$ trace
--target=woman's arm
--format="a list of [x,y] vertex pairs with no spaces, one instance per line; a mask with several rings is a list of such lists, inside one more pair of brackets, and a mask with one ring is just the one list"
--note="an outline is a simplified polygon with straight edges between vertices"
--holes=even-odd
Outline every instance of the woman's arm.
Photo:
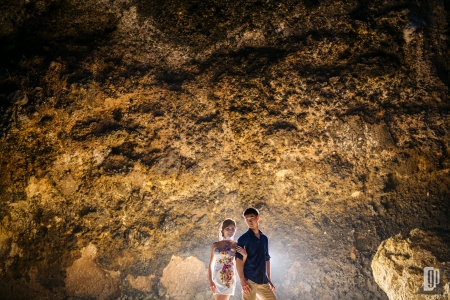
[[214,257],[215,243],[213,243],[211,251],[210,260],[208,270],[208,276],[210,288],[213,293],[215,293],[216,289],[216,287],[213,281],[212,274],[212,269],[214,266]]

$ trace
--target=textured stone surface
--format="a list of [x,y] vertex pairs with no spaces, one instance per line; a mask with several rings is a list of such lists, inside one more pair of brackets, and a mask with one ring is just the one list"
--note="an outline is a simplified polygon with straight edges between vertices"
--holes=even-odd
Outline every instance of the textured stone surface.
[[171,299],[194,299],[198,293],[208,288],[208,283],[205,279],[207,276],[207,270],[204,263],[194,257],[189,257],[185,259],[175,256],[173,256],[166,268],[164,268],[162,276],[160,280],[161,284],[164,286],[165,290],[160,290],[159,295],[163,296],[164,294]]
[[[447,233],[428,231],[422,231],[418,229],[414,229],[410,234],[404,237],[397,235],[382,242],[372,262],[372,268],[375,280],[378,284],[386,293],[390,299],[439,299],[450,298],[450,284],[449,280],[450,272],[450,235]],[[439,270],[440,276],[439,284],[433,284],[437,287],[431,291],[424,290],[424,267],[432,267]]]
[[94,245],[90,244],[88,246],[82,249],[82,255],[80,259],[74,261],[73,265],[66,269],[65,287],[69,295],[80,297],[91,297],[97,299],[108,299],[117,298],[120,294],[120,286],[119,284],[120,272],[117,272],[105,270],[95,261],[97,254],[97,249]]
[[130,284],[132,288],[145,292],[151,293],[152,291],[153,281],[155,277],[156,276],[152,274],[148,276],[137,276],[136,278],[130,274],[126,277],[126,279]]
[[[238,220],[238,235],[246,229],[239,215],[249,204],[261,209],[261,227],[271,240],[273,278],[279,299],[387,299],[386,293],[376,285],[370,264],[381,242],[399,233],[406,234],[414,228],[449,230],[450,161],[449,144],[450,104],[449,1],[313,1],[305,0],[273,1],[87,1],[6,1],[0,2],[0,62],[0,293],[9,299],[63,299],[69,297],[96,297],[101,290],[123,299],[159,299],[171,293],[160,281],[173,256],[195,258],[207,265],[211,243],[216,240],[218,223],[227,216]],[[68,269],[79,261],[81,251],[91,244],[97,248],[96,259],[86,260],[102,274],[116,273],[117,289],[104,289],[106,278],[81,296],[67,285]],[[206,288],[185,291],[198,300],[212,296]]]

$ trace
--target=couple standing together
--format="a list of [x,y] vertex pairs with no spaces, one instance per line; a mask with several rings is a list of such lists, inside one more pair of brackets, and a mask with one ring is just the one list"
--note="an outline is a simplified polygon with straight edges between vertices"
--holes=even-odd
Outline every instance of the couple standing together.
[[276,300],[274,293],[275,288],[271,281],[270,272],[270,258],[268,246],[268,238],[259,229],[259,223],[260,217],[257,208],[248,208],[242,213],[249,230],[240,237],[236,243],[233,239],[236,231],[236,222],[230,218],[223,221],[221,227],[220,240],[212,245],[211,256],[208,271],[208,275],[210,284],[210,288],[214,294],[215,300],[228,300],[230,296],[234,294],[236,284],[235,271],[236,269],[239,276],[243,292],[243,300],[253,300],[257,299],[266,300]]

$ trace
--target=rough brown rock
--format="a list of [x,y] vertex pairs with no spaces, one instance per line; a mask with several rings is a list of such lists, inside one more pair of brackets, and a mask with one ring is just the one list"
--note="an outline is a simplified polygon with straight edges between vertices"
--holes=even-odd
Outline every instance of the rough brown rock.
[[203,262],[194,257],[189,257],[185,259],[173,255],[168,265],[164,269],[160,281],[165,289],[165,293],[160,291],[160,297],[166,293],[166,297],[173,299],[194,299],[196,295],[208,288],[207,274],[207,270]]
[[137,289],[141,291],[151,293],[152,291],[153,281],[155,277],[156,276],[152,274],[148,276],[137,276],[136,279],[133,275],[129,274],[128,274],[126,278],[126,279],[130,284],[132,288]]
[[[441,232],[425,231],[414,229],[406,236],[397,235],[382,242],[377,251],[372,262],[372,268],[375,280],[378,284],[386,293],[390,299],[404,300],[409,299],[425,299],[450,298],[450,283],[447,282],[450,275],[450,262],[449,235]],[[424,290],[424,267],[432,267],[439,270],[440,274],[439,284],[432,284],[431,287],[437,286],[431,290]]]
[[97,299],[108,299],[117,298],[120,294],[120,283],[119,285],[120,272],[109,271],[104,269],[96,262],[97,249],[94,245],[90,244],[88,246],[82,249],[82,254],[81,258],[75,261],[71,266],[66,269],[65,287],[68,294],[72,296],[83,297],[91,297]]
[[[387,299],[386,293],[376,285],[370,266],[381,241],[416,228],[449,230],[450,161],[449,142],[450,106],[449,3],[441,0],[318,1],[300,0],[278,1],[136,1],[132,0],[26,1],[7,0],[0,3],[0,134],[0,294],[9,299],[64,299],[68,297],[117,297],[139,299],[159,299],[171,293],[160,282],[173,257],[193,257],[207,265],[211,243],[216,240],[218,223],[227,216],[238,220],[238,235],[246,231],[240,215],[247,206],[256,206],[262,213],[261,227],[271,240],[273,278],[279,299]],[[97,285],[78,295],[66,272],[78,264],[81,251],[91,244],[98,250],[95,259],[80,258],[96,270]],[[191,294],[198,299],[211,297],[206,287]],[[107,288],[108,282],[117,282],[117,289]]]

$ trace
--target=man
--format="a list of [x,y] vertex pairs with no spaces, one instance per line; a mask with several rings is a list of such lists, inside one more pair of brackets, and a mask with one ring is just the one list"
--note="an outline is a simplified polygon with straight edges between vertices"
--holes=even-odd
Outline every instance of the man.
[[273,292],[275,288],[271,281],[270,272],[270,258],[268,246],[268,238],[259,229],[259,219],[260,221],[259,211],[255,208],[247,208],[243,214],[244,219],[248,226],[248,231],[238,238],[238,245],[245,249],[247,253],[247,258],[244,264],[241,253],[236,253],[236,266],[243,292],[243,300],[255,300],[258,298],[262,300],[277,300]]

